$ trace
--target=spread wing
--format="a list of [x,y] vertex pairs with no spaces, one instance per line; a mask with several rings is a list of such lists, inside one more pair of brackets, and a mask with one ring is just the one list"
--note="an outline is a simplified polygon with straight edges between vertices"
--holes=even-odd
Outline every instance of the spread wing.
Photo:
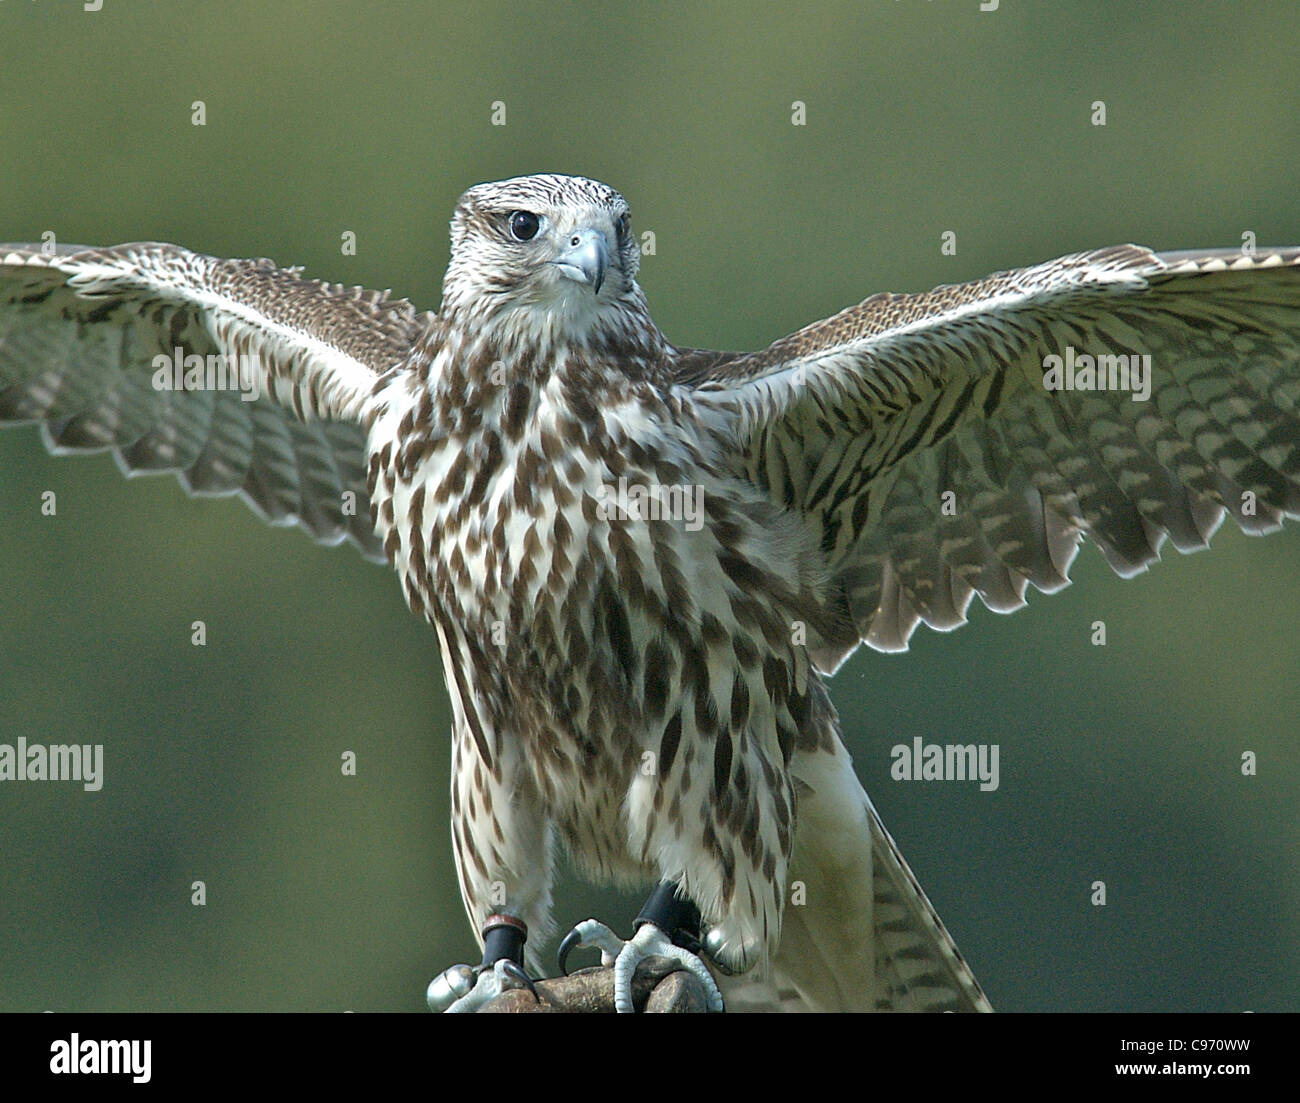
[[999,612],[1021,607],[1030,584],[1047,593],[1062,587],[1081,539],[1093,540],[1119,575],[1129,576],[1153,563],[1166,536],[1183,552],[1203,547],[1227,512],[1249,533],[1269,531],[1300,510],[1300,249],[1160,254],[1122,245],[919,295],[878,295],[749,355],[686,356],[677,373],[730,446],[744,477],[805,518],[827,559],[850,630],[818,642],[818,664],[832,670],[862,640],[881,650],[902,650],[920,621],[945,631],[963,623],[973,594]]
[[0,424],[41,422],[45,442],[53,453],[111,450],[126,475],[174,471],[189,492],[202,495],[241,495],[273,525],[298,524],[322,543],[352,540],[369,558],[384,559],[371,525],[366,487],[365,402],[380,375],[403,361],[431,318],[384,294],[307,280],[266,260],[221,260],[164,244],[146,243],[99,249],[67,247],[48,253],[35,246],[0,246]]

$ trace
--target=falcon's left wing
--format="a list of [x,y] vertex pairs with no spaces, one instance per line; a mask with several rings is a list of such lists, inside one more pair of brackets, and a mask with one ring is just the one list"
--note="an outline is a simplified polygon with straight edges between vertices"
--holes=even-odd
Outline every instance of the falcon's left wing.
[[677,376],[733,446],[739,472],[806,520],[822,549],[853,629],[840,638],[817,640],[817,665],[832,671],[862,639],[880,650],[902,650],[919,621],[944,630],[960,625],[974,593],[998,612],[1020,608],[1029,583],[1048,593],[1063,586],[1079,543],[1086,534],[1122,576],[1153,563],[1166,536],[1183,552],[1204,546],[1226,511],[1248,532],[1266,532],[1300,511],[1300,249],[1156,254],[1136,246],[1118,246],[919,295],[878,295],[755,353],[731,356],[692,352]]
[[298,524],[322,543],[351,539],[371,559],[385,558],[370,521],[366,485],[365,403],[381,373],[403,362],[431,319],[384,293],[302,279],[297,269],[279,269],[269,260],[222,260],[165,244],[145,243],[102,249],[0,245],[0,424],[38,422],[52,452],[111,450],[125,474],[173,471],[192,494],[241,495],[274,525]]

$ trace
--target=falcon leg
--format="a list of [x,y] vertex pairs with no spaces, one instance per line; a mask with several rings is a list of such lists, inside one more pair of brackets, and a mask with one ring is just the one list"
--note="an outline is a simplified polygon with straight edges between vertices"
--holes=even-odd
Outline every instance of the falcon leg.
[[629,940],[622,940],[606,925],[592,918],[577,924],[561,943],[558,956],[561,971],[567,975],[567,956],[577,947],[600,948],[603,965],[614,967],[614,1002],[617,1013],[633,1013],[631,986],[637,966],[645,959],[656,956],[674,961],[700,981],[705,990],[710,1011],[724,1011],[723,999],[716,983],[700,956],[700,915],[694,904],[678,895],[676,884],[661,881],[643,906],[634,923],[634,936]]
[[452,1013],[476,1012],[486,1003],[512,988],[527,988],[537,994],[523,967],[523,949],[527,934],[526,925],[513,917],[497,914],[488,917],[483,930],[484,949],[482,962],[476,968],[461,964],[450,967],[435,977],[428,987],[426,998],[430,1011]]

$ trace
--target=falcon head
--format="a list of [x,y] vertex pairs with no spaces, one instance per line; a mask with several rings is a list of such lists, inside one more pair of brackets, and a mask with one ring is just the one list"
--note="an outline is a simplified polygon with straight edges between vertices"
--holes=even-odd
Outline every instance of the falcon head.
[[585,342],[603,330],[624,330],[629,320],[646,320],[645,301],[635,280],[640,253],[630,229],[628,204],[616,190],[584,177],[543,174],[481,184],[467,190],[459,200],[451,224],[452,257],[444,280],[442,312],[468,312],[484,324],[500,324],[521,335]]

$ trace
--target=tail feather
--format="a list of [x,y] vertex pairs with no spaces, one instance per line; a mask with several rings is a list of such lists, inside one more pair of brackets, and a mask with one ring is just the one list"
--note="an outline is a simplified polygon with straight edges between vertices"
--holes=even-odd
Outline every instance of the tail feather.
[[798,785],[798,825],[791,867],[791,896],[785,909],[780,945],[769,968],[761,974],[722,979],[722,990],[731,1010],[832,1011],[992,1011],[991,1005],[883,824],[858,780],[847,752],[837,738],[832,749],[797,754],[790,765]]
[[868,801],[873,857],[877,1009],[901,1011],[993,1011],[990,1002],[894,842]]

